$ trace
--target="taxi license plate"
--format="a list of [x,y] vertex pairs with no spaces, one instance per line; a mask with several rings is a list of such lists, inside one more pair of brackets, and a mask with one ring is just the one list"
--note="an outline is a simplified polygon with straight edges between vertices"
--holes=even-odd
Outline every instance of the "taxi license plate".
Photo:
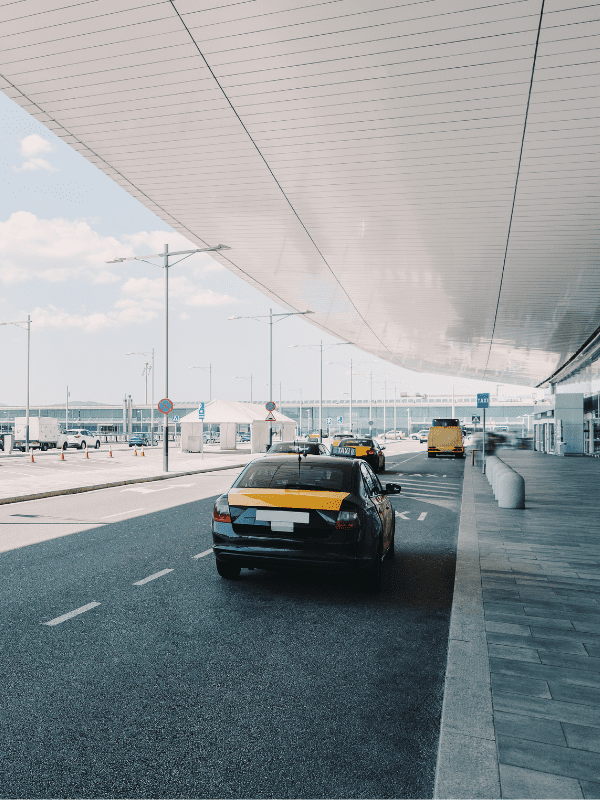
[[294,523],[299,523],[308,524],[310,516],[309,512],[294,512],[282,510],[270,509],[256,509],[256,521],[266,521],[270,522],[272,532],[293,532],[294,528]]
[[338,447],[337,449],[337,453],[341,455],[355,456],[355,450],[354,448],[346,447]]

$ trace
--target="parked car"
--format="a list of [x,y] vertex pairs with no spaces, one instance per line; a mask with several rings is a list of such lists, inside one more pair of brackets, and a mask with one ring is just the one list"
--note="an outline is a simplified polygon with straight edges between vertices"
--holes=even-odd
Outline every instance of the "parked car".
[[313,455],[330,455],[326,446],[317,442],[288,441],[272,444],[268,451],[269,455],[274,454],[286,454]]
[[359,437],[341,439],[337,445],[332,444],[331,455],[336,457],[355,458],[364,459],[376,473],[385,471],[385,458],[382,451],[385,450],[385,446],[380,446],[373,438]]
[[428,441],[429,433],[429,429],[422,429],[419,433],[419,439],[420,443],[426,442]]
[[63,450],[70,448],[84,449],[90,447],[100,448],[100,440],[97,434],[94,434],[87,430],[83,429],[78,429],[76,430],[68,430],[61,435],[62,444],[61,445]]

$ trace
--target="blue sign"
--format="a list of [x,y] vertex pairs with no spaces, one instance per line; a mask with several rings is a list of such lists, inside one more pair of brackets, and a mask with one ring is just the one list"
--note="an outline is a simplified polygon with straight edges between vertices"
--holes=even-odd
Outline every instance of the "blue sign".
[[175,417],[174,415],[171,419],[172,422],[179,422],[180,420],[180,418],[177,414]]
[[489,403],[490,397],[489,393],[477,393],[477,408],[489,408]]
[[327,425],[331,425],[332,421],[332,418],[328,418],[327,417],[326,422]]
[[206,403],[203,402],[199,403],[198,412],[198,418],[199,420],[203,420],[205,416],[205,404]]
[[343,416],[338,416],[337,418],[337,422],[340,423],[344,422],[343,421]]

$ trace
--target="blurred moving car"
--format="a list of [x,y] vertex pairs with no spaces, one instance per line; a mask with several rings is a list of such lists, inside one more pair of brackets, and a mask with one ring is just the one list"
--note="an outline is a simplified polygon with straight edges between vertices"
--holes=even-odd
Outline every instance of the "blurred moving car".
[[456,458],[464,458],[465,454],[462,430],[458,419],[452,418],[435,418],[429,431],[428,442],[428,458],[433,458],[439,455],[450,455]]
[[400,430],[390,430],[383,435],[383,438],[388,439],[396,440],[404,438],[404,432]]
[[267,452],[270,454],[278,453],[279,454],[290,454],[313,455],[329,455],[329,451],[325,445],[317,442],[295,441],[289,442],[279,442],[271,445]]
[[385,489],[365,461],[308,456],[299,458],[295,456],[263,457],[248,464],[227,492],[218,497],[214,505],[212,530],[217,572],[225,579],[237,579],[242,568],[315,567],[319,568],[346,567],[361,575],[363,588],[374,594],[381,590],[381,561],[394,556],[395,514],[387,495],[400,493],[399,484],[386,484]]
[[431,429],[422,429],[418,434],[420,443],[422,443],[428,441],[429,431]]
[[337,446],[333,441],[331,449],[331,455],[336,457],[357,458],[364,459],[376,473],[385,471],[385,458],[382,452],[386,446],[380,446],[374,439],[361,437],[339,439]]
[[131,435],[128,443],[129,447],[133,447],[150,446],[150,440],[148,436],[144,433],[137,433]]
[[68,430],[64,432],[61,437],[61,443],[62,449],[65,450],[70,447],[72,448],[83,449],[90,447],[100,448],[100,440],[98,436],[85,429],[78,429],[76,430]]

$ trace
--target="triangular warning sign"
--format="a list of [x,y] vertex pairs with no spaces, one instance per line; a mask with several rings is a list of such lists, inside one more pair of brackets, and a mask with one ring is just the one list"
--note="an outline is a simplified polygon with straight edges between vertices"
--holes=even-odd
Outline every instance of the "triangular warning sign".
[[275,418],[272,412],[270,412],[266,418],[266,421],[275,421]]

